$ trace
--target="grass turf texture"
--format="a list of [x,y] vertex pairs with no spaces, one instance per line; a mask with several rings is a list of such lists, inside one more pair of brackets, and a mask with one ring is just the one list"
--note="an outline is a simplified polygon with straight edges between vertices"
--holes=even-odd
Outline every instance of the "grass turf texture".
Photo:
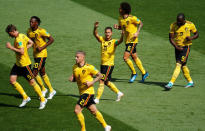
[[[1,1],[0,8],[2,18],[0,24],[1,44],[0,49],[1,53],[0,76],[0,81],[1,85],[0,92],[0,110],[1,116],[0,121],[2,130],[64,130],[75,131],[80,129],[76,118],[73,112],[74,107],[77,100],[78,92],[76,84],[67,82],[67,78],[71,73],[74,62],[74,53],[78,50],[85,50],[87,53],[87,59],[88,63],[93,64],[99,69],[100,61],[100,46],[92,35],[93,24],[96,20],[100,21],[99,33],[103,35],[103,30],[105,26],[111,26],[117,22],[119,1],[113,1],[108,4],[103,1],[96,2],[92,1],[85,3],[82,1],[70,1],[62,0],[57,3],[49,1],[42,1],[38,0],[34,3],[31,1],[17,1],[10,0],[6,1]],[[204,80],[204,55],[203,53],[204,47],[197,45],[202,45],[204,38],[202,37],[194,41],[194,45],[189,58],[188,65],[191,71],[191,75],[196,84],[196,88],[184,89],[183,87],[186,83],[182,75],[179,76],[173,90],[169,92],[165,92],[162,87],[169,81],[175,66],[174,59],[174,51],[166,38],[170,22],[174,22],[178,7],[174,11],[164,10],[170,6],[170,3],[159,1],[154,4],[157,10],[162,9],[165,15],[167,12],[171,18],[156,22],[150,21],[148,16],[152,15],[159,19],[161,15],[160,11],[157,13],[151,12],[152,10],[146,6],[151,1],[144,1],[134,10],[141,11],[140,16],[145,24],[140,35],[140,43],[137,48],[143,64],[150,74],[150,78],[143,84],[138,82],[142,76],[137,69],[139,75],[136,82],[129,85],[128,80],[130,76],[130,72],[126,64],[123,62],[122,57],[124,50],[124,44],[120,45],[116,52],[115,68],[113,74],[113,80],[117,86],[125,95],[121,102],[114,102],[116,95],[106,88],[101,101],[97,106],[104,116],[107,122],[112,125],[114,131],[130,131],[134,130],[145,131],[186,131],[205,130],[204,121],[205,123],[205,111],[203,90]],[[48,57],[46,67],[49,76],[54,88],[59,92],[53,100],[49,101],[45,110],[41,111],[38,110],[39,103],[33,90],[22,77],[19,81],[26,91],[31,96],[32,100],[26,108],[20,109],[16,107],[21,101],[20,97],[12,87],[8,83],[8,74],[15,60],[13,53],[5,48],[5,44],[9,39],[4,30],[7,25],[11,23],[16,25],[20,32],[25,32],[29,25],[28,21],[31,15],[38,15],[42,20],[42,27],[46,28],[52,35],[55,39],[55,43],[48,48]],[[87,130],[93,131],[98,130],[103,130],[99,123],[93,118],[89,112],[84,110]],[[195,20],[200,16],[204,15],[201,11],[189,12],[189,17]],[[198,23],[194,22],[199,29],[203,28],[203,17]],[[114,38],[119,38],[119,31],[114,31]],[[197,7],[200,9],[202,5],[202,0]],[[158,24],[164,27],[159,30]],[[30,56],[32,56],[32,51],[30,50]],[[129,1],[134,5],[134,1]],[[95,87],[99,87],[96,83]]]

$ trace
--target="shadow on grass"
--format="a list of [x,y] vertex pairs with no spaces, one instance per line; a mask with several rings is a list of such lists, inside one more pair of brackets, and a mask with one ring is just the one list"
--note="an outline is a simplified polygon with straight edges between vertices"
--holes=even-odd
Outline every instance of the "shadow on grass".
[[127,79],[116,78],[112,78],[111,81],[114,82],[129,82],[129,80]]
[[[143,82],[143,83],[139,81],[139,83],[145,84],[148,85],[154,85],[159,86],[165,90],[161,90],[164,91],[171,91],[166,89],[165,88],[165,84],[166,86],[167,82],[161,82],[147,81]],[[180,85],[174,85],[174,86],[183,88],[182,87],[184,88],[184,86]]]

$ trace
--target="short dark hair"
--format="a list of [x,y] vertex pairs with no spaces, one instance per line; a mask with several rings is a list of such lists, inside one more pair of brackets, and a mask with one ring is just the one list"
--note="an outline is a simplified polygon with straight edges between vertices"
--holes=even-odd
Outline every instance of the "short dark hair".
[[107,27],[106,26],[105,31],[109,29],[112,31],[112,27]]
[[181,17],[182,18],[185,20],[185,16],[184,13],[179,13],[177,16],[177,18]]
[[121,8],[125,14],[130,14],[131,12],[131,8],[130,4],[126,2],[122,2],[120,5]]
[[12,32],[17,30],[16,26],[12,24],[9,24],[5,30],[7,33]]
[[86,53],[83,51],[77,51],[76,54],[84,54],[82,55],[86,56]]
[[29,19],[35,19],[38,23],[39,26],[41,22],[41,21],[39,17],[35,16],[33,16]]

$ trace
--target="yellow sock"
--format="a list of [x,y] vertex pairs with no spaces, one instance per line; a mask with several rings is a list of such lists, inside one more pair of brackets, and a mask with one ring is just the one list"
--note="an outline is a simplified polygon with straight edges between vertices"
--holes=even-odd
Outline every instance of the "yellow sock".
[[131,70],[132,72],[132,74],[136,74],[136,72],[133,64],[131,60],[129,59],[125,60],[125,61]]
[[134,60],[136,61],[135,62],[137,66],[143,75],[147,72],[145,70],[140,59],[138,58]]
[[117,87],[111,82],[108,82],[107,86],[114,92],[117,94],[119,91]]
[[40,76],[38,74],[36,77],[36,80],[40,86],[42,90],[43,91],[47,90],[46,89]]
[[180,72],[181,68],[181,64],[177,63],[173,74],[171,79],[170,82],[174,83],[178,76]]
[[81,111],[78,115],[77,113],[77,117],[81,126],[81,131],[85,131],[85,125],[84,116]]
[[102,115],[98,110],[95,115],[96,119],[101,123],[104,128],[108,125],[107,124],[104,119]]
[[42,102],[46,100],[45,99],[38,84],[35,82],[32,84],[32,86],[37,94],[40,98],[41,103]]
[[28,97],[21,85],[17,82],[16,81],[13,85],[17,91],[21,94],[24,100],[28,98]]
[[189,83],[190,81],[191,83],[192,79],[190,75],[189,70],[187,66],[183,66],[182,68],[184,76],[187,80]]
[[42,77],[45,83],[49,89],[50,92],[53,92],[53,89],[50,82],[48,77],[46,73],[43,77],[42,75]]
[[97,97],[95,98],[100,99],[103,93],[104,89],[104,84],[99,84],[99,87],[97,91]]

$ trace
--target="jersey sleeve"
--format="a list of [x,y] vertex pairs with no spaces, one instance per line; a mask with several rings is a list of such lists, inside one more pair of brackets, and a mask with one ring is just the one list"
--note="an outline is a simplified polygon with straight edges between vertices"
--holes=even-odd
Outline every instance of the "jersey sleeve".
[[90,65],[90,73],[93,75],[95,75],[99,73],[99,71],[92,65]]
[[172,24],[170,25],[170,29],[169,33],[174,33],[174,24]]
[[50,37],[50,35],[45,29],[41,29],[40,34],[42,35],[40,36],[46,37]]
[[139,20],[136,16],[133,16],[132,19],[132,23],[136,24],[140,24],[141,20],[140,22],[140,18]]
[[193,33],[196,33],[197,31],[197,30],[194,24],[192,22],[191,27],[190,31]]
[[100,42],[103,42],[104,40],[104,39],[101,35],[99,38]]

